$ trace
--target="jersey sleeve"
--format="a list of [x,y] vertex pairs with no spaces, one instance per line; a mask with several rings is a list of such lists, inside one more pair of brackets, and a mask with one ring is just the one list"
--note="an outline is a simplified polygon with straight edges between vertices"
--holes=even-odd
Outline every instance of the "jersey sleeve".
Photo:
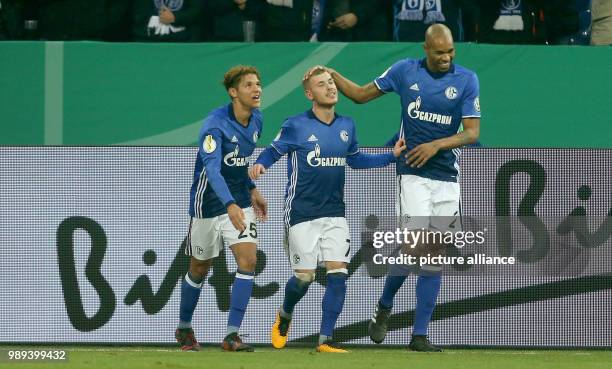
[[282,126],[281,129],[274,140],[272,141],[271,146],[274,149],[282,156],[295,149],[297,142],[297,136],[295,127],[291,120],[286,120]]
[[347,155],[349,156],[357,154],[359,151],[359,147],[357,134],[356,130],[353,125],[353,131],[351,137],[351,141],[349,147],[347,151]]
[[367,154],[362,152],[358,152],[353,155],[347,156],[347,163],[351,168],[356,169],[360,169],[379,168],[387,166],[395,161],[394,153],[374,154]]
[[377,78],[373,81],[377,88],[382,92],[386,93],[390,92],[394,92],[399,93],[401,85],[402,79],[402,70],[406,62],[402,60],[394,64],[383,73]]
[[463,100],[462,111],[462,118],[479,118],[481,117],[479,97],[479,83],[478,78],[474,72],[470,78],[466,86],[465,96]]
[[293,125],[288,120],[282,125],[281,129],[273,141],[268,148],[261,152],[256,161],[256,164],[262,164],[266,169],[270,167],[284,155],[295,148],[295,134]]
[[377,168],[386,166],[393,162],[395,159],[392,153],[378,154],[367,154],[360,151],[356,130],[354,128],[350,145],[349,145],[346,163],[353,169],[360,169]]
[[208,182],[219,199],[226,207],[235,201],[221,173],[222,147],[222,142],[223,136],[221,131],[217,128],[211,128],[209,129],[202,129],[199,140],[200,148],[199,152],[203,162],[206,172],[205,174],[208,180]]

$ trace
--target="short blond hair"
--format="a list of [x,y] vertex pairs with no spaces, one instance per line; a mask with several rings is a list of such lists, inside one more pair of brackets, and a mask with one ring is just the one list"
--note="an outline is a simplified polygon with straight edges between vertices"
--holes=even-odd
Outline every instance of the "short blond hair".
[[241,83],[242,77],[249,74],[253,74],[257,76],[257,78],[261,80],[260,75],[258,71],[255,67],[246,65],[238,65],[229,69],[224,75],[223,84],[227,91],[231,88],[235,88]]
[[311,77],[319,75],[328,72],[328,71],[325,67],[321,66],[316,66],[311,68],[310,68],[305,74],[302,82],[304,90],[308,90],[309,86],[309,82],[311,78]]

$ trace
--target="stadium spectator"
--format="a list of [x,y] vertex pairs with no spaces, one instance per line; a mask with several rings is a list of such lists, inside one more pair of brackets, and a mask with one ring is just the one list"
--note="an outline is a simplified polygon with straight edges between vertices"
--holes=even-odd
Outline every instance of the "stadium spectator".
[[[25,2],[31,6],[32,18],[38,20],[37,26],[42,40],[91,40],[114,41],[129,41],[129,2],[122,0],[91,0],[87,1],[77,0],[33,0]],[[24,13],[24,19],[29,19],[28,14]]]
[[579,20],[577,4],[577,0],[540,0],[540,14],[544,21],[546,43],[553,45],[565,45],[570,44],[575,37],[579,29]]
[[214,259],[222,252],[225,244],[230,247],[236,260],[237,269],[231,291],[227,331],[221,347],[227,351],[253,351],[252,347],[242,342],[238,334],[252,291],[255,273],[257,239],[256,217],[262,220],[267,217],[267,204],[247,175],[248,157],[252,154],[262,129],[263,119],[259,109],[262,92],[258,70],[249,66],[235,66],[224,75],[224,85],[231,100],[230,104],[215,109],[204,120],[199,136],[199,142],[190,197],[190,223],[185,253],[191,257],[189,269],[181,285],[179,324],[174,335],[183,351],[197,351],[199,346],[191,325],[193,313],[198,302],[204,280]]
[[17,40],[23,38],[23,22],[24,0],[0,0],[0,40]]
[[478,21],[478,41],[482,43],[521,44],[568,44],[578,30],[579,21],[576,0],[478,0],[478,7],[469,9],[476,9]]
[[506,44],[532,44],[545,42],[545,35],[543,31],[542,19],[540,19],[540,13],[539,0],[476,0],[478,6],[475,8],[478,12],[477,16],[478,24],[478,42],[483,43]]
[[134,41],[147,42],[181,42],[198,41],[201,35],[200,21],[202,20],[202,4],[201,0],[134,0],[132,9],[133,19],[132,29]]
[[208,0],[208,7],[213,17],[212,37],[211,41],[220,41],[241,42],[245,40],[245,36],[243,30],[243,21],[255,21],[255,40],[261,40],[261,32],[260,28],[264,14],[265,6],[265,0]]
[[314,32],[313,23],[313,0],[266,0],[266,4],[262,26],[262,39],[266,41],[277,41],[281,42],[302,41],[309,41],[312,37]]
[[612,45],[612,1],[608,0],[592,0],[592,22],[591,45]]
[[288,175],[290,179],[286,190],[285,219],[289,258],[294,274],[286,283],[284,301],[279,310],[271,332],[272,343],[275,348],[283,348],[286,344],[295,306],[305,295],[314,278],[319,259],[324,262],[327,272],[327,284],[322,303],[322,317],[317,352],[348,352],[333,342],[333,330],[344,304],[348,273],[347,264],[350,260],[350,234],[345,216],[344,190],[345,174],[345,164],[358,169],[381,167],[392,164],[405,148],[403,139],[397,142],[391,154],[365,154],[360,152],[357,140],[355,124],[351,118],[335,114],[335,109],[338,99],[336,85],[324,67],[318,66],[308,70],[302,81],[306,97],[312,101],[312,107],[305,112],[287,119],[284,123],[279,134],[269,147],[260,154],[255,164],[249,171],[250,178],[256,180],[272,165],[284,155],[289,155],[291,162]]
[[425,31],[430,24],[438,23],[444,24],[449,27],[454,35],[460,35],[463,27],[461,23],[461,9],[465,3],[470,3],[470,0],[393,0],[394,25],[393,36],[394,41],[423,42]]
[[[478,141],[480,122],[479,83],[475,73],[452,63],[455,55],[451,31],[443,24],[434,24],[426,30],[424,49],[427,57],[420,60],[408,59],[400,60],[372,82],[364,86],[359,86],[332,69],[332,75],[342,93],[357,103],[364,103],[393,91],[401,96],[402,114],[400,132],[409,150],[406,161],[400,160],[396,165],[400,189],[397,207],[403,227],[409,230],[426,229],[444,231],[455,224],[459,211],[459,191],[456,149]],[[409,348],[416,351],[442,351],[427,339],[427,329],[435,306],[441,283],[441,266],[426,265],[408,271],[417,273],[416,294],[417,299],[412,337]],[[392,265],[387,276],[383,292],[376,306],[374,316],[369,325],[370,338],[378,344],[384,340],[395,295],[406,279],[408,272]],[[422,249],[437,248],[441,246],[436,244],[416,244]],[[461,123],[465,129],[457,133]]]
[[319,41],[390,41],[390,0],[326,0],[322,18],[322,23],[319,35]]

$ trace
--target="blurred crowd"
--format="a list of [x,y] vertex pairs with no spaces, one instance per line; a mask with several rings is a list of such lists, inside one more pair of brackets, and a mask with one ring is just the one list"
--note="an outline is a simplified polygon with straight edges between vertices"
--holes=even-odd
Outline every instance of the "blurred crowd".
[[425,29],[432,23],[444,23],[452,30],[456,41],[511,44],[585,44],[612,45],[612,0],[0,0],[0,40],[82,40],[154,42],[232,42],[255,41],[259,42],[374,41],[422,41]]

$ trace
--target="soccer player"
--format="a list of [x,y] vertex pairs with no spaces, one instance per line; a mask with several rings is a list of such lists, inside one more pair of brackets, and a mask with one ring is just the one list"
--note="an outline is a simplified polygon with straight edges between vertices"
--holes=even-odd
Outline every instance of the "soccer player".
[[[356,103],[365,103],[392,91],[401,96],[401,118],[400,137],[405,139],[408,150],[406,162],[399,160],[396,167],[399,190],[397,209],[404,226],[408,229],[444,230],[454,224],[452,220],[458,216],[460,195],[458,182],[459,170],[457,163],[459,148],[476,142],[479,138],[480,122],[479,83],[475,73],[454,63],[455,51],[451,31],[443,24],[434,24],[426,30],[424,48],[426,57],[420,60],[410,59],[400,60],[372,82],[360,87],[334,70],[329,70],[341,92]],[[416,284],[416,294],[417,300],[412,337],[409,348],[416,351],[442,351],[427,339],[427,330],[441,285],[440,266],[425,266],[420,268]],[[386,337],[388,319],[392,310],[394,296],[405,281],[407,274],[391,268],[386,279],[383,292],[369,326],[370,338],[378,344]],[[419,245],[424,248],[437,245]],[[464,131],[458,132],[461,123]],[[435,224],[442,222],[449,224]]]
[[223,83],[231,100],[230,104],[215,109],[205,118],[199,134],[199,144],[190,196],[190,214],[191,218],[185,253],[191,256],[189,270],[181,285],[180,318],[175,336],[183,351],[197,351],[199,346],[191,326],[192,316],[200,295],[202,285],[213,260],[223,249],[225,243],[231,248],[238,266],[231,292],[230,307],[226,334],[221,347],[227,351],[253,351],[252,347],[242,342],[238,334],[251,294],[256,263],[257,230],[256,217],[264,221],[267,215],[267,203],[248,176],[248,157],[252,154],[262,130],[262,116],[259,110],[262,92],[259,72],[254,67],[238,65],[225,72]]
[[284,155],[288,155],[288,182],[285,195],[285,221],[289,258],[294,274],[286,283],[284,301],[278,312],[271,334],[272,343],[275,348],[283,348],[286,344],[294,307],[302,298],[315,278],[315,271],[319,261],[324,261],[327,274],[327,284],[322,303],[322,318],[317,352],[347,353],[332,340],[334,326],[342,310],[346,293],[347,267],[350,250],[350,235],[345,215],[344,191],[345,175],[345,164],[358,169],[382,167],[394,162],[405,147],[402,139],[395,144],[392,153],[370,155],[360,152],[357,140],[355,124],[352,119],[335,113],[335,106],[338,100],[336,84],[324,67],[316,67],[309,70],[302,81],[306,97],[312,101],[312,108],[301,114],[288,118],[284,123],[279,134],[269,147],[261,153],[256,162],[249,170],[250,179],[257,179],[274,163]]

